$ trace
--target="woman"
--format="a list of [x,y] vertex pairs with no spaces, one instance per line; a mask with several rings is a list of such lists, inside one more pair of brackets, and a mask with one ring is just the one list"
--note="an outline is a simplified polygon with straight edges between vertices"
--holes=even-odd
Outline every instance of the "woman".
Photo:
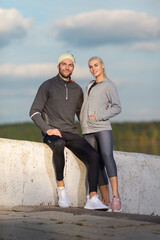
[[[95,148],[95,143],[98,147],[98,151],[101,153],[101,158],[106,169],[109,180],[111,184],[112,192],[113,195],[111,203],[109,205],[109,211],[117,212],[121,211],[121,202],[118,191],[117,167],[113,155],[113,149],[112,128],[109,119],[115,116],[121,112],[121,107],[119,99],[116,88],[113,83],[109,80],[105,74],[104,65],[103,61],[98,57],[92,57],[88,63],[91,74],[95,77],[96,80],[92,80],[88,85],[85,92],[84,96],[84,100],[81,111],[80,118],[82,133],[85,139]],[[102,194],[103,198],[103,194],[107,195],[106,190],[109,188],[105,185],[99,189],[103,189]],[[101,169],[102,172],[102,166]]]

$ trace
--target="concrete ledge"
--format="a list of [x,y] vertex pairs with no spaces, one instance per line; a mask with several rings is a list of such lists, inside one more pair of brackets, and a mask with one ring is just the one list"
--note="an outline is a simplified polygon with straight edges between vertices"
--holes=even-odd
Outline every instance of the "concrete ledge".
[[[26,141],[20,141],[0,138],[0,145],[0,208],[11,208],[16,206],[39,205],[57,205],[56,181],[52,162],[52,152],[46,144]],[[122,202],[123,212],[150,215],[160,215],[160,206],[159,202],[160,190],[160,156],[155,156],[143,154],[120,152],[114,151],[114,154],[118,170],[119,186],[119,190]],[[65,149],[65,158],[66,160],[64,176],[69,198],[72,206],[77,207],[83,207],[86,200],[86,192],[85,185],[86,169],[83,163],[77,158],[67,149]]]

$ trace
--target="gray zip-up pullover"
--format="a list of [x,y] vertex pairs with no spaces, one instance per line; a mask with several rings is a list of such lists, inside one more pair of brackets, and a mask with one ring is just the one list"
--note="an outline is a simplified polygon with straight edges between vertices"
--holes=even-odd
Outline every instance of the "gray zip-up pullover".
[[83,91],[79,85],[71,81],[65,81],[58,75],[46,81],[40,86],[30,110],[30,117],[39,128],[46,134],[47,131],[52,128],[52,129],[57,128],[59,131],[76,133],[75,113],[79,119],[80,110],[82,105],[83,99]]
[[[97,83],[92,89],[88,96],[88,91],[90,87],[94,82],[96,80],[92,80],[88,85],[85,92],[84,96],[84,100],[81,111],[80,116],[80,121],[83,135],[84,134],[91,133],[106,130],[112,130],[112,128],[109,119],[115,116],[121,112],[121,107],[120,102],[116,88],[112,81],[107,78]],[[91,114],[95,114],[96,121],[91,117],[89,115]],[[104,109],[109,105],[109,109],[108,110]]]

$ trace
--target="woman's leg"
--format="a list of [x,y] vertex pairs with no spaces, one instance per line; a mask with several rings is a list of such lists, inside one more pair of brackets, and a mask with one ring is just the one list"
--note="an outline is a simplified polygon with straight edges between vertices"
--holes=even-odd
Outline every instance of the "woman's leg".
[[103,201],[103,203],[107,205],[107,207],[110,203],[109,189],[109,185],[107,184],[108,185],[103,185],[99,186]]
[[96,133],[96,136],[99,144],[99,148],[100,150],[101,156],[106,167],[107,173],[108,174],[112,189],[112,192],[113,196],[119,196],[118,189],[117,169],[117,168],[113,155],[113,142],[112,131],[105,130],[107,131],[103,131]]

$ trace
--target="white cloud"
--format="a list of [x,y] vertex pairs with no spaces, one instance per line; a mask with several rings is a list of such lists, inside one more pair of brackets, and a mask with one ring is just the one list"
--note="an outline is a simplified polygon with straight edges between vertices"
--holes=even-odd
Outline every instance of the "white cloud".
[[73,73],[73,77],[74,77],[78,79],[79,78],[84,78],[88,79],[90,76],[91,75],[88,68],[89,67],[81,66],[76,65],[76,66]]
[[128,10],[114,10],[110,11],[106,10],[96,10],[98,11],[82,13],[78,15],[69,17],[56,21],[55,23],[57,31],[57,39],[61,40],[74,45],[89,47],[90,46],[96,46],[106,44],[111,44],[128,43],[136,41],[149,41],[160,38],[160,20],[156,17],[148,14],[144,12],[139,12]]
[[5,45],[9,43],[14,39],[18,39],[24,37],[27,31],[30,27],[32,22],[32,19],[26,19],[15,9],[4,9],[0,8],[0,47]]
[[[13,64],[6,64],[0,65],[0,78],[7,77],[7,79],[14,79],[22,81],[22,79],[35,78],[43,78],[45,79],[50,78],[57,75],[58,71],[56,63],[36,63],[32,64],[23,64],[19,65]],[[88,82],[92,79],[94,79],[89,70],[88,66],[81,66],[76,64],[72,75],[72,79],[79,83],[81,86],[85,88]],[[117,86],[122,86],[127,84],[132,81],[127,79],[123,78],[110,77],[107,73],[108,78],[112,78],[111,79],[116,85]],[[28,94],[32,95],[36,93],[36,89],[27,89]],[[5,95],[6,93],[5,89],[0,88],[0,95]],[[10,94],[12,95],[17,94],[16,90],[10,89]],[[82,82],[83,79],[87,80],[87,83],[86,81]],[[26,88],[25,91],[26,93]]]
[[38,77],[48,75],[48,73],[53,74],[57,72],[57,68],[56,64],[48,63],[38,63],[36,64],[23,64],[19,65],[13,64],[6,64],[0,65],[0,76],[4,76],[21,77]]
[[[13,64],[6,64],[0,65],[0,76],[7,76],[19,78],[23,77],[26,78],[30,78],[51,76],[51,77],[56,75],[58,73],[57,64],[55,63],[37,63],[33,64],[23,64],[19,65]],[[73,77],[78,78],[88,78],[90,74],[88,68],[89,67],[87,67],[76,65],[73,73]]]
[[19,89],[15,88],[17,89],[2,88],[0,90],[0,96],[3,97],[7,96],[12,97],[22,96],[24,97],[25,95],[30,96],[32,96],[36,94],[37,90],[38,89],[30,88],[25,88]]
[[140,43],[136,43],[132,45],[132,48],[136,50],[153,51],[155,51],[160,50],[160,45],[157,44],[153,42],[138,42]]

